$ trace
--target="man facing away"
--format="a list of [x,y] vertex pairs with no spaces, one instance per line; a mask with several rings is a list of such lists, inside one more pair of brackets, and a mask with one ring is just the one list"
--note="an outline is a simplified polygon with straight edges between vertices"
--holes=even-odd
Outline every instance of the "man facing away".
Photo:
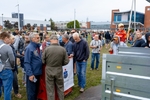
[[66,51],[63,47],[59,46],[58,41],[58,37],[56,35],[52,35],[50,38],[51,45],[44,50],[42,58],[43,63],[46,64],[46,70],[45,68],[46,74],[46,84],[47,94],[48,100],[55,100],[55,84],[57,89],[57,90],[59,98],[59,100],[64,100],[64,88],[63,71],[62,66],[66,65],[70,62],[69,61]]
[[95,69],[98,70],[99,63],[100,55],[100,51],[102,48],[102,44],[100,40],[99,41],[99,37],[100,36],[96,35],[94,36],[94,40],[92,40],[90,44],[90,48],[92,48],[92,55],[91,59],[92,57],[91,62],[91,70],[93,70],[94,69],[94,65],[95,59],[96,57],[96,68]]
[[31,41],[30,42],[28,46],[26,47],[24,59],[24,63],[25,71],[27,76],[26,76],[27,92],[27,100],[37,100],[38,86],[39,82],[39,78],[42,73],[42,62],[40,48],[40,43],[39,45],[40,38],[38,33],[31,33],[30,36],[29,35]]
[[74,33],[73,36],[74,41],[75,39],[75,43],[73,49],[74,47],[73,51],[74,53],[74,57],[76,61],[77,67],[78,84],[79,85],[81,89],[80,88],[80,92],[84,92],[84,90],[86,83],[86,73],[87,61],[89,57],[89,50],[88,43],[82,39],[80,37],[78,33]]

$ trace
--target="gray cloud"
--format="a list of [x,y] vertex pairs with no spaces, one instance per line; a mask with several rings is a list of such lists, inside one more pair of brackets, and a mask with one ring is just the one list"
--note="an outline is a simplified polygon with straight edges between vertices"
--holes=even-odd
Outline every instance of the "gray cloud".
[[[73,20],[74,15],[74,9],[76,9],[76,18],[81,21],[86,21],[87,17],[88,17],[90,21],[110,21],[111,14],[111,10],[114,9],[120,9],[120,11],[126,11],[131,9],[131,0],[0,0],[1,5],[0,8],[0,15],[3,13],[5,17],[11,17],[11,13],[13,12],[17,12],[17,7],[15,7],[19,1],[20,7],[20,12],[23,13],[24,13],[25,19],[31,19],[42,20],[51,18],[55,21],[66,21]],[[150,4],[145,0],[137,0],[137,11],[142,12],[144,13],[145,9],[145,6],[147,6]]]

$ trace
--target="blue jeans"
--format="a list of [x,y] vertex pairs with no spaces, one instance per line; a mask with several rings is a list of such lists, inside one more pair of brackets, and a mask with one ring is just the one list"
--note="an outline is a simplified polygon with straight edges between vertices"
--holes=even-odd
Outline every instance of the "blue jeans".
[[94,69],[94,65],[95,59],[96,57],[96,68],[98,68],[99,64],[100,60],[99,62],[100,58],[100,53],[92,53],[91,62],[91,68]]
[[79,61],[76,62],[77,66],[77,72],[78,80],[78,84],[81,88],[85,88],[86,80],[86,72],[87,62],[77,62]]
[[4,89],[4,100],[11,100],[11,94],[13,82],[13,75],[12,70],[6,69],[7,70],[2,70],[4,71],[0,72],[0,78],[2,81],[2,82]]
[[0,98],[2,94],[2,80],[0,78]]

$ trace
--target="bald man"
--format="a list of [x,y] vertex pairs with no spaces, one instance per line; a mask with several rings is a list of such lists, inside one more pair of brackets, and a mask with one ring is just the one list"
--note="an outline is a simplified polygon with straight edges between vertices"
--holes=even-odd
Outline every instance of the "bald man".
[[87,61],[89,57],[89,50],[88,43],[84,40],[80,38],[78,33],[74,33],[73,36],[73,38],[75,41],[73,49],[74,55],[76,61],[77,67],[78,84],[79,85],[81,89],[80,88],[80,92],[84,92],[84,90],[86,82],[86,73]]
[[102,48],[102,43],[99,39],[99,35],[95,35],[94,37],[94,41],[93,39],[90,44],[90,48],[92,49],[92,54],[91,59],[92,57],[91,62],[91,70],[94,70],[94,65],[95,59],[96,57],[96,65],[95,69],[98,70],[99,63],[100,55],[100,51]]

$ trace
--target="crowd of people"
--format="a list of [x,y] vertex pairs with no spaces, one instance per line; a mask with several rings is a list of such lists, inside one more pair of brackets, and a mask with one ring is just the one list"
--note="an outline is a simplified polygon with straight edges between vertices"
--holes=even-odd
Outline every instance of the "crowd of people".
[[[22,96],[19,92],[18,78],[17,74],[19,65],[22,69],[23,77],[22,81],[25,87],[26,87],[27,97],[28,100],[35,100],[39,99],[38,96],[39,92],[39,88],[41,84],[41,79],[45,86],[43,90],[46,96],[47,100],[55,100],[55,92],[57,91],[58,96],[60,100],[64,100],[64,88],[63,71],[62,66],[69,64],[69,59],[73,57],[73,70],[72,74],[77,75],[78,81],[78,85],[80,88],[79,92],[83,92],[86,85],[86,73],[87,63],[90,53],[89,47],[91,50],[91,71],[95,69],[95,70],[99,70],[100,57],[101,51],[103,46],[112,54],[118,54],[118,47],[127,47],[127,42],[131,43],[132,47],[141,47],[150,48],[150,33],[146,33],[144,34],[140,31],[136,31],[135,35],[127,33],[124,29],[124,25],[119,23],[118,28],[117,32],[106,31],[108,32],[88,32],[84,31],[78,32],[74,29],[70,31],[65,32],[55,32],[50,34],[47,32],[20,32],[17,28],[14,33],[8,32],[1,32],[0,35],[0,97],[4,92],[4,100],[11,100],[11,92],[13,87],[15,97],[22,98]],[[89,45],[87,41],[89,34],[90,34],[92,40]],[[96,58],[96,67],[94,64]],[[134,35],[134,42],[133,38]]]

